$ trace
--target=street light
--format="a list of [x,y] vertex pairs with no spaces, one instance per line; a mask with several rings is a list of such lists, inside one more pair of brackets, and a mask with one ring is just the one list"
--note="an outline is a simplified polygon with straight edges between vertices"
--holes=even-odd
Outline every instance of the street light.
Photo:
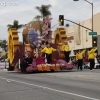
[[[83,1],[85,1],[92,5],[92,33],[93,31],[93,3],[90,2],[86,0]],[[93,34],[92,36],[92,47],[93,45]],[[80,1],[78,0],[72,0],[75,1]]]
[[[93,3],[90,2],[86,0],[83,1],[85,1],[92,5],[92,33],[93,31]],[[80,1],[78,0],[72,0],[75,1]]]

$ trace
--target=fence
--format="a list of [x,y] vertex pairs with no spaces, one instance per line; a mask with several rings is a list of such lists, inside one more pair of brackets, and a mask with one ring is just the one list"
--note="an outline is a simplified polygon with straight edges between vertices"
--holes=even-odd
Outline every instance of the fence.
[[[5,62],[0,62],[0,69],[4,69],[5,67]],[[10,63],[6,62],[6,68],[9,68],[9,64]]]

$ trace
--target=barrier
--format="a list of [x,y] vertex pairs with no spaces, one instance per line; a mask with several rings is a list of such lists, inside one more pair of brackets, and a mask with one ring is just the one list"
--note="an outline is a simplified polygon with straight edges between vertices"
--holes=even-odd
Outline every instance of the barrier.
[[[5,69],[5,62],[0,62],[0,69]],[[9,68],[9,64],[10,63],[6,62],[6,68]]]

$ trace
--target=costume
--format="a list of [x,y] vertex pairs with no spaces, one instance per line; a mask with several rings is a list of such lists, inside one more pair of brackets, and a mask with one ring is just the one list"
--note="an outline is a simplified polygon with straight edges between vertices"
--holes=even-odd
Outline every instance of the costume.
[[63,46],[62,44],[62,49],[64,52],[65,57],[65,61],[68,63],[70,59],[69,56],[69,45],[68,44],[64,44]]
[[52,52],[57,50],[51,47],[45,47],[45,48],[41,50],[41,52],[46,54],[47,63],[50,64],[51,64],[52,60]]
[[85,54],[86,49],[81,52],[76,54],[76,59],[78,62],[78,70],[80,66],[80,70],[82,70],[83,57],[84,52]]
[[90,64],[90,69],[91,71],[94,67],[95,63],[94,59],[95,57],[95,52],[98,48],[93,49],[95,48],[91,49],[93,50],[88,51],[88,57]]

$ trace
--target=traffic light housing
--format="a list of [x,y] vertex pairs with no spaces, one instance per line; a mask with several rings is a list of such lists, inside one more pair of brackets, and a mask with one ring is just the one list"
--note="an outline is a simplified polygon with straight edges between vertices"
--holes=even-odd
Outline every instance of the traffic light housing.
[[97,37],[93,37],[93,47],[97,47]]
[[59,20],[60,26],[63,26],[64,24],[64,15],[59,15]]

